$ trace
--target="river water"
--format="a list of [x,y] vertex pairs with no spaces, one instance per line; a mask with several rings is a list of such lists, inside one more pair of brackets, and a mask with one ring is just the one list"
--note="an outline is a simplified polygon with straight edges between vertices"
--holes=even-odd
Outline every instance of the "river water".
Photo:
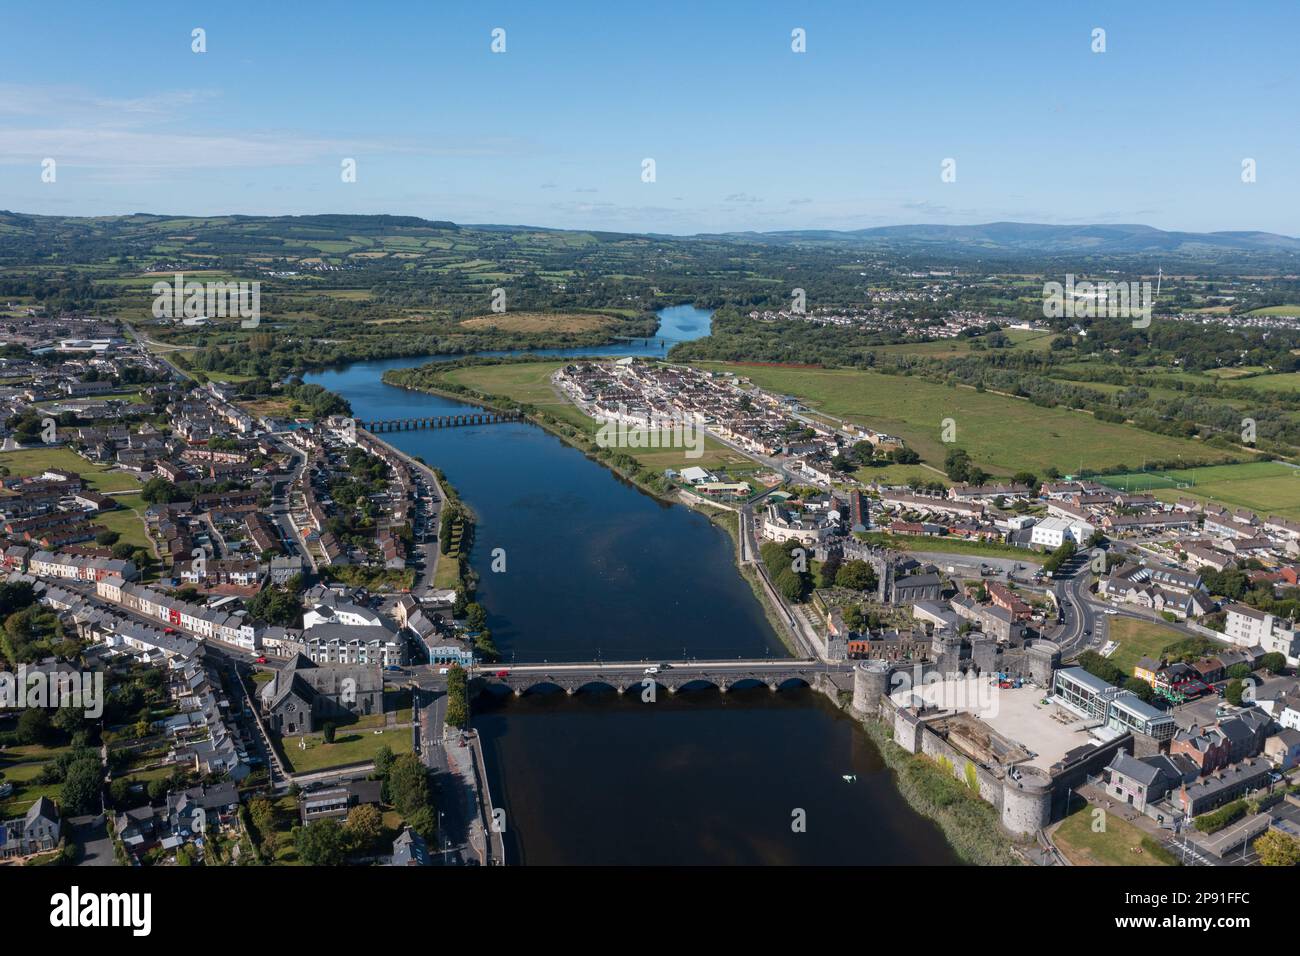
[[[956,860],[937,828],[911,811],[895,790],[877,752],[854,722],[808,688],[661,693],[653,704],[611,693],[543,694],[487,702],[476,715],[494,798],[507,812],[507,851],[513,863],[950,863]],[[654,499],[534,425],[502,424],[385,434],[385,440],[441,469],[479,518],[471,561],[480,576],[479,598],[489,611],[489,627],[505,661],[626,660],[783,656],[787,653],[734,564],[732,540],[701,515]],[[463,403],[383,385],[383,371],[422,363],[410,358],[360,363],[307,376],[349,400],[356,418],[398,418],[463,411]],[[662,355],[673,343],[709,333],[710,313],[681,305],[661,312],[660,332],[653,340],[573,351],[585,355]],[[492,572],[492,551],[504,549],[506,572]],[[803,815],[802,833],[792,826]]]

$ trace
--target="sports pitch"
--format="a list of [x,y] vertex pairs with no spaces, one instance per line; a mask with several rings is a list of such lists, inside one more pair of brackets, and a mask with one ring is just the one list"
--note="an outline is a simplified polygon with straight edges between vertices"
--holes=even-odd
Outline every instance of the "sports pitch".
[[1267,461],[1158,472],[1136,472],[1098,477],[1098,481],[1117,490],[1136,492],[1150,491],[1162,500],[1173,501],[1181,497],[1195,498],[1233,508],[1244,507],[1263,515],[1276,514],[1300,520],[1300,469],[1278,462]]

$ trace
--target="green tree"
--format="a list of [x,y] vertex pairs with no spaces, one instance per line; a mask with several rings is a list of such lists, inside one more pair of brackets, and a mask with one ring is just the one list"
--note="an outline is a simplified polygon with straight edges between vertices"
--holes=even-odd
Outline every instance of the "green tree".
[[265,841],[275,831],[275,812],[273,804],[267,798],[259,796],[252,799],[249,803],[249,814],[254,826]]
[[1286,668],[1286,658],[1281,652],[1270,652],[1263,655],[1260,661],[1260,666],[1271,674],[1275,675],[1280,673]]
[[109,796],[113,806],[119,809],[125,809],[131,796],[130,790],[131,784],[129,778],[117,777],[111,783],[109,789]]
[[41,708],[26,708],[21,713],[18,720],[16,730],[18,742],[24,745],[45,745],[53,742],[55,735],[47,710]]
[[1300,840],[1278,830],[1270,829],[1254,841],[1252,845],[1259,857],[1262,866],[1300,866]]
[[1045,561],[1043,565],[1044,570],[1050,573],[1054,573],[1062,567],[1075,553],[1076,547],[1072,539],[1066,538],[1051,554]]
[[1235,706],[1240,706],[1242,702],[1244,693],[1244,684],[1242,680],[1238,679],[1234,679],[1229,681],[1225,688],[1225,700],[1229,703]]
[[877,587],[877,577],[871,565],[865,561],[859,559],[855,559],[843,563],[836,575],[835,582],[838,586],[857,591],[866,591]]
[[347,838],[343,829],[334,818],[314,821],[296,829],[294,833],[298,858],[303,864],[311,866],[339,866],[344,862],[347,850]]
[[437,835],[437,820],[435,812],[431,806],[423,806],[404,818],[409,826],[423,838],[427,840],[433,840]]
[[390,799],[403,817],[407,817],[420,807],[429,805],[430,795],[427,769],[414,753],[404,753],[395,760],[388,777]]
[[184,495],[174,484],[160,477],[154,477],[145,482],[141,492],[142,499],[148,504],[163,504],[184,499]]
[[391,770],[395,757],[392,749],[385,744],[376,754],[374,760],[375,769],[378,775],[382,778],[386,778]]
[[486,612],[482,605],[476,602],[472,602],[467,605],[465,610],[466,618],[466,626],[471,631],[480,631],[486,624],[487,617]]
[[1122,685],[1123,689],[1130,691],[1146,702],[1150,703],[1154,698],[1154,691],[1151,685],[1139,678],[1133,676],[1125,679]]
[[68,769],[66,778],[60,791],[60,805],[62,814],[74,816],[98,812],[101,807],[101,793],[102,771],[98,755],[92,752],[75,760]]
[[382,817],[377,807],[372,804],[363,804],[350,808],[346,820],[346,829],[353,847],[360,852],[371,849],[377,841],[382,831]]

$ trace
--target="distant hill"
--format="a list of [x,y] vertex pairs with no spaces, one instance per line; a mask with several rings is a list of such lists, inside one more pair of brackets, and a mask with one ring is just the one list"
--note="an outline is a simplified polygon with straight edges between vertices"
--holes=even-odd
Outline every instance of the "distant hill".
[[858,249],[940,258],[1024,260],[1076,257],[1141,257],[1211,263],[1270,263],[1290,271],[1300,254],[1300,239],[1260,231],[1178,232],[1136,224],[1057,225],[1008,222],[967,225],[916,224],[846,230],[798,230],[673,236],[502,224],[459,224],[410,216],[334,214],[294,216],[235,215],[207,217],[140,213],[124,216],[90,217],[40,216],[0,210],[0,262],[13,263],[38,260],[91,261],[114,255],[166,257],[171,252],[217,255],[267,255],[279,257],[338,256],[386,249],[396,254],[451,248],[448,233],[454,233],[456,248],[492,259],[491,251],[551,248],[565,253],[583,245],[674,245],[692,252],[743,245],[760,254],[770,254],[784,246],[839,251]]
[[884,247],[906,247],[969,252],[1052,255],[1061,253],[1114,254],[1177,253],[1189,255],[1235,251],[1283,253],[1300,253],[1300,239],[1259,231],[1229,231],[1206,233],[1167,231],[1140,224],[1057,225],[1007,222],[972,225],[947,225],[925,224],[876,227],[850,231],[808,230],[728,234],[736,238],[772,242],[860,243]]

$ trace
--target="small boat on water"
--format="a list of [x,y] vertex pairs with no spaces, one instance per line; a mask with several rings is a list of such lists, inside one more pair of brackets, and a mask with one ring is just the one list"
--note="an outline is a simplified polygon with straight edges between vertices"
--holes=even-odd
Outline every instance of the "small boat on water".
[[850,782],[848,783],[856,782],[856,774],[846,774],[841,777],[846,782]]

